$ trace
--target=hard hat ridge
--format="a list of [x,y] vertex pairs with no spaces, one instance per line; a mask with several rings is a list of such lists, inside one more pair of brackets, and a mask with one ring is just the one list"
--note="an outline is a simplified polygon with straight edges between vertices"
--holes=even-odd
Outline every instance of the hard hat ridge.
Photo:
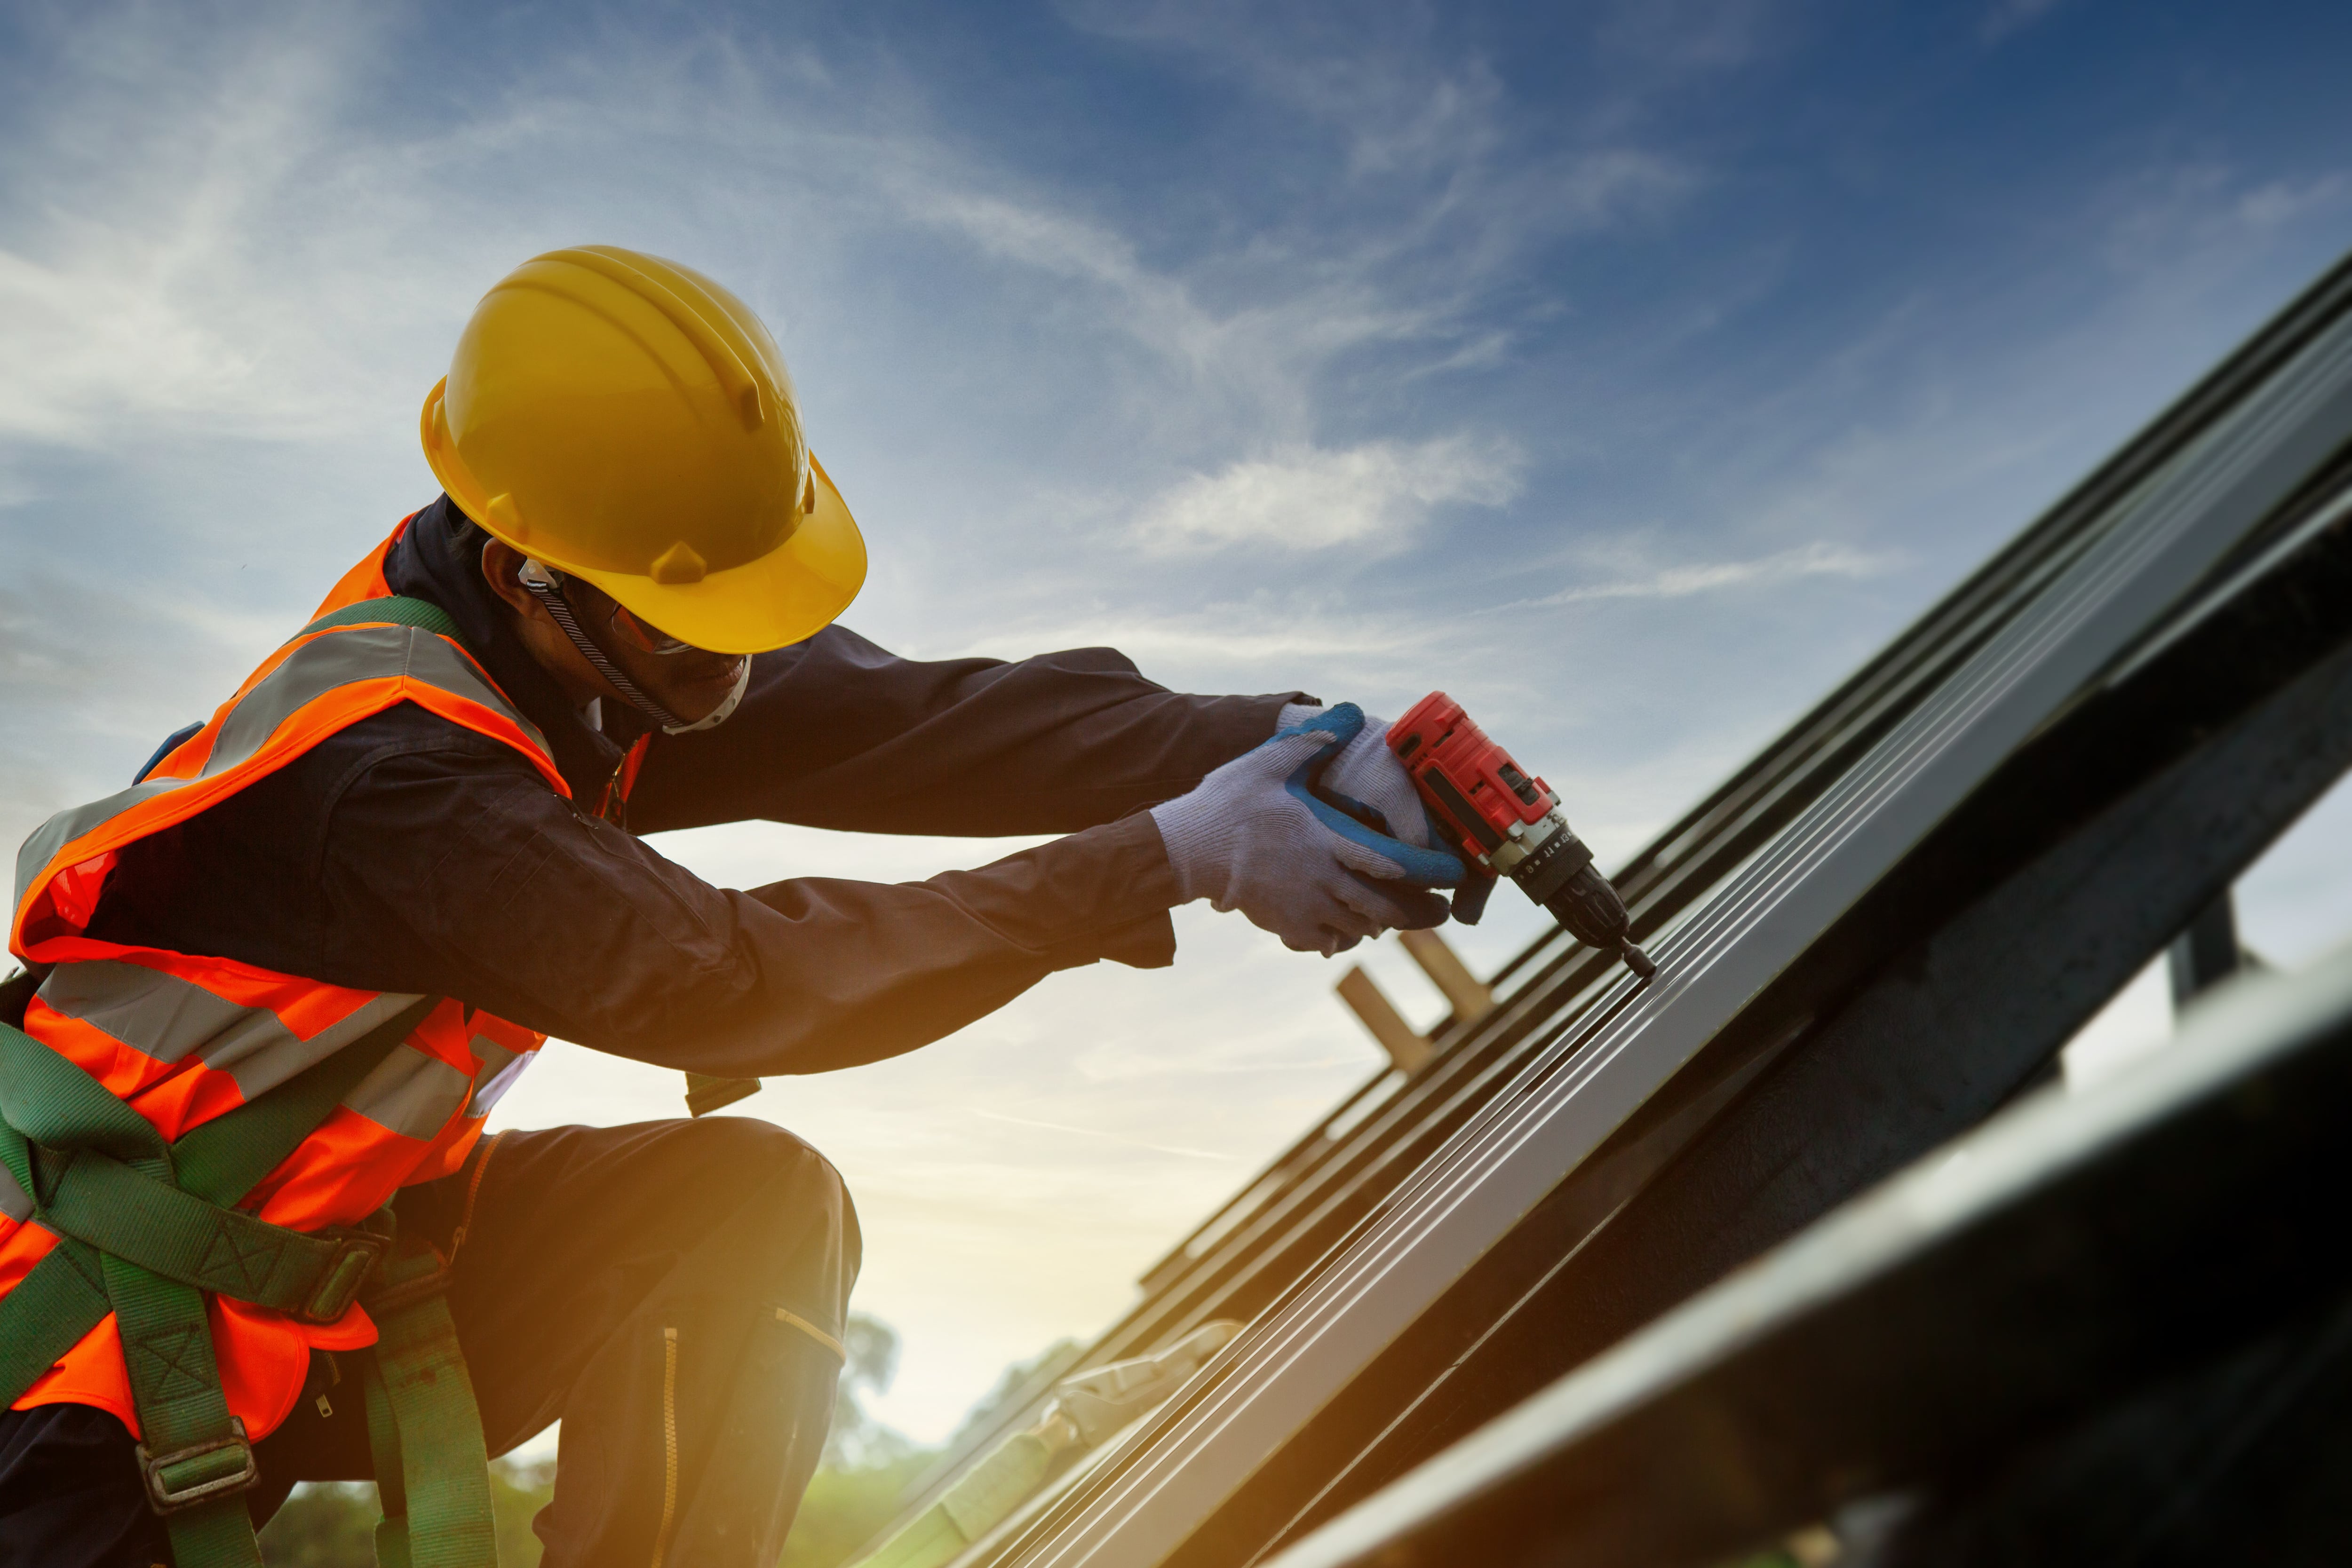
[[[764,421],[765,407],[760,386],[738,352],[714,330],[710,317],[724,314],[723,307],[707,296],[690,306],[651,272],[632,264],[629,253],[607,246],[582,246],[545,253],[535,261],[572,263],[621,286],[653,306],[691,341],[730,394],[748,430],[757,430]],[[513,277],[499,287],[548,287],[543,281],[518,281]]]

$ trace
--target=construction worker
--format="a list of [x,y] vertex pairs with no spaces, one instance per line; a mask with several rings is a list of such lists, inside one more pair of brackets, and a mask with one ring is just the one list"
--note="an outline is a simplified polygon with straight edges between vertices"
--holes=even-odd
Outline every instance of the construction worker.
[[[1191,697],[1155,686],[1111,650],[916,664],[834,625],[866,570],[859,530],[806,443],[794,391],[772,338],[735,296],[676,263],[599,246],[536,256],[483,298],[423,413],[425,453],[445,492],[368,554],[206,724],[171,738],[131,789],[51,819],[20,852],[11,948],[23,961],[0,1057],[0,1563],[76,1568],[257,1564],[253,1532],[300,1479],[377,1479],[385,1563],[491,1563],[485,1458],[563,1420],[557,1489],[535,1526],[555,1564],[772,1564],[824,1439],[860,1240],[835,1170],[791,1134],[745,1117],[480,1135],[485,1115],[549,1034],[690,1073],[706,1103],[761,1075],[829,1071],[908,1051],[986,1014],[1060,967],[1172,961],[1171,905],[1203,896],[1312,951],[1442,920],[1461,864],[1437,850],[1377,722],[1297,694]],[[981,868],[903,885],[807,878],[740,893],[704,884],[635,835],[751,818],[880,832],[1067,835]]]

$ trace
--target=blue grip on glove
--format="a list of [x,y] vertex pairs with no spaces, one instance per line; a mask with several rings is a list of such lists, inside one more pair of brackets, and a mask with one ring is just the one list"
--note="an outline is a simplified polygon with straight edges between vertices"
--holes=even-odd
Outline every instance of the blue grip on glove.
[[[1358,734],[1328,756],[1311,787],[1318,797],[1362,823],[1423,850],[1453,850],[1449,830],[1425,807],[1408,770],[1387,745],[1388,721],[1367,715]],[[1479,865],[1465,863],[1465,877],[1450,897],[1452,918],[1465,925],[1475,925],[1483,913],[1496,878]],[[1308,705],[1290,705],[1282,711],[1289,729],[1332,710]]]
[[1433,927],[1446,917],[1444,904],[1425,889],[1459,884],[1465,870],[1456,858],[1378,832],[1314,796],[1311,780],[1319,764],[1365,727],[1361,709],[1345,704],[1312,716],[1211,773],[1192,793],[1151,809],[1183,898],[1208,898],[1220,910],[1238,910],[1295,949],[1335,954],[1386,929]]
[[[1429,887],[1453,887],[1462,883],[1467,872],[1460,859],[1444,851],[1421,847],[1375,830],[1318,796],[1309,779],[1323,757],[1318,755],[1299,765],[1285,781],[1286,789],[1303,801],[1326,827],[1376,854],[1388,858],[1396,867],[1391,877]],[[1354,742],[1367,723],[1362,710],[1352,703],[1342,703],[1281,732],[1277,737],[1329,732],[1341,743]]]

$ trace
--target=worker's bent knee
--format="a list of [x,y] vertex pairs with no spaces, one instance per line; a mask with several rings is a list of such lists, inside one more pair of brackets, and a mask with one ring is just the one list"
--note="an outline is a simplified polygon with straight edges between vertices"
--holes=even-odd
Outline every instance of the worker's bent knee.
[[808,1304],[845,1295],[860,1267],[862,1246],[857,1218],[847,1187],[832,1164],[803,1139],[772,1123],[744,1117],[723,1117],[678,1124],[672,1134],[693,1151],[693,1188],[706,1201],[715,1200],[734,1210],[727,1222],[739,1283],[758,1290],[753,1280],[773,1269],[802,1282]]
[[730,1116],[703,1119],[680,1124],[677,1135],[688,1140],[701,1161],[710,1167],[709,1178],[750,1186],[781,1180],[804,1182],[818,1189],[845,1189],[832,1164],[798,1135],[772,1123],[750,1117]]
[[692,1138],[708,1164],[706,1179],[747,1197],[758,1191],[773,1202],[780,1197],[791,1211],[803,1217],[821,1211],[837,1211],[851,1273],[856,1271],[858,1251],[858,1228],[853,1200],[835,1166],[806,1141],[775,1124],[750,1117],[720,1117],[684,1124],[680,1134]]

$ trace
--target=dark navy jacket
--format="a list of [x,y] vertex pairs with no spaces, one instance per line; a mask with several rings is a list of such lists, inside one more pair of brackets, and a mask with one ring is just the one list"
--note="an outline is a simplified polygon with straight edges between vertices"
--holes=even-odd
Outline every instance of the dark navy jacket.
[[[438,603],[509,698],[541,728],[580,808],[563,800],[511,749],[408,704],[353,725],[207,812],[122,851],[89,930],[102,940],[221,956],[345,987],[455,996],[509,1019],[588,1046],[667,1066],[740,1077],[821,1071],[884,1058],[925,1044],[999,1007],[1054,970],[1108,958],[1148,967],[1172,960],[1173,877],[1145,806],[1186,791],[1209,769],[1270,737],[1287,695],[1205,697],[1167,692],[1110,649],[1073,650],[1022,660],[904,661],[837,625],[798,645],[758,656],[742,705],[719,729],[654,739],[628,807],[628,831],[589,816],[637,728],[608,712],[608,735],[591,727],[523,648],[478,566],[484,536],[445,498],[417,515],[385,563],[394,591]],[[716,889],[664,858],[635,833],[751,819],[880,832],[1070,835],[987,865],[901,885],[807,877],[742,892]]]

